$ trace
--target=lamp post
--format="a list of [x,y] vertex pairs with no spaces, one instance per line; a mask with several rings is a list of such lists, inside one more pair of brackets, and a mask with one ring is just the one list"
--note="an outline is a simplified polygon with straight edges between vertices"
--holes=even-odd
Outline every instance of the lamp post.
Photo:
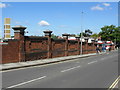
[[83,25],[82,27],[83,19],[83,12],[81,12],[81,49],[80,53],[82,56],[82,44],[83,32]]

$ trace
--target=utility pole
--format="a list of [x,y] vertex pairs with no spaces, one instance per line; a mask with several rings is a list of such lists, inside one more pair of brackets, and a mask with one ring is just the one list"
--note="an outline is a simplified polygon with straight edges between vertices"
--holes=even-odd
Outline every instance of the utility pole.
[[80,53],[82,56],[82,45],[83,33],[83,24],[82,26],[83,22],[83,10],[81,13],[81,48]]

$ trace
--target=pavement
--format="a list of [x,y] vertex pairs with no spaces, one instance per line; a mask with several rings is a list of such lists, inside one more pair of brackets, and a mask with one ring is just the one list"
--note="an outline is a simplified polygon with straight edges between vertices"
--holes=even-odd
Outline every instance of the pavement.
[[[77,58],[72,59],[55,63],[48,64],[22,68],[8,70],[2,71],[2,86],[3,90],[5,89],[20,88],[27,88],[25,89],[34,88],[80,88],[80,90],[84,90],[81,88],[93,88],[96,90],[98,89],[96,88],[106,88],[106,90],[110,87],[112,87],[116,85],[117,84],[116,81],[118,77],[118,51],[113,51],[111,52],[98,55],[94,55],[93,53],[94,56],[86,54],[87,55],[84,55],[89,57],[82,58],[82,56]],[[65,58],[69,59],[68,57]],[[70,57],[72,57],[71,55]],[[63,58],[62,56],[61,58]]]
[[[13,63],[1,64],[0,66],[0,70],[6,70],[20,68],[34,66],[47,64],[59,62],[63,61],[70,60],[78,58],[82,58],[96,55],[99,55],[95,53],[92,53],[90,54],[76,55],[70,56],[60,57],[48,59],[43,59],[32,61],[23,62]],[[105,53],[101,53],[99,54],[104,54]]]

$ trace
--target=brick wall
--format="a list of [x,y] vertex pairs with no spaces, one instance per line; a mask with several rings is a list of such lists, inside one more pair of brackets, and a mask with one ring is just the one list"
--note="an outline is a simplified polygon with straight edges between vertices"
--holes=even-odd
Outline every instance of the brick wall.
[[4,43],[0,45],[0,47],[2,50],[1,49],[2,53],[1,51],[2,55],[2,62],[0,62],[1,63],[9,63],[13,62],[11,63],[18,62],[19,62],[19,41],[17,40],[9,40],[9,41]]
[[71,55],[78,55],[78,49],[77,48],[78,42],[74,40],[69,40],[68,45],[68,56]]
[[94,43],[88,43],[87,47],[87,51],[88,55],[90,53],[95,53],[96,51],[96,45],[95,47]]
[[83,42],[82,45],[82,53],[85,54],[86,54],[86,42]]
[[63,39],[59,39],[61,40],[52,40],[52,58],[57,57],[61,57],[65,55],[65,40]]
[[28,61],[42,59],[47,58],[47,54],[48,50],[47,49],[48,43],[47,38],[43,37],[34,37],[30,36],[32,37],[25,37],[25,61]]
[[[80,51],[80,47],[81,45],[80,45],[81,43],[76,40],[68,40],[68,44],[66,44],[66,39],[56,39],[58,40],[51,39],[51,43],[48,43],[49,41],[48,37],[26,36],[25,36],[23,40],[18,40],[16,39],[12,40],[8,40],[8,42],[3,42],[8,44],[2,44],[1,43],[0,48],[2,52],[0,52],[0,54],[2,58],[1,62],[0,63],[12,63],[22,61],[20,58],[22,58],[24,62],[25,61],[30,61],[35,60],[48,58],[48,51],[49,53],[49,49],[51,46],[51,57],[49,57],[50,58],[58,57],[62,57],[65,56],[65,46],[68,45],[67,56],[74,55],[79,55]],[[96,47],[94,43],[89,44],[85,42],[83,42],[83,47],[82,45],[83,52],[83,54],[95,53],[96,51]],[[112,46],[112,50],[114,49],[113,47],[115,46]],[[24,56],[24,60],[23,57],[20,56],[22,55]],[[79,47],[79,51],[78,49]],[[22,43],[24,44],[21,44]],[[52,45],[49,45],[50,44]],[[22,49],[23,48],[25,49]]]

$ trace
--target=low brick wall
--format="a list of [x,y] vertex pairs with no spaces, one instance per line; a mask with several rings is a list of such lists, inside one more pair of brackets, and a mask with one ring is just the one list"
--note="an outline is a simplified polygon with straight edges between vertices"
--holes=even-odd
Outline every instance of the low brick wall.
[[0,63],[10,63],[19,62],[19,41],[15,40],[10,40],[7,42],[5,42],[0,45],[1,50],[0,54],[1,53],[0,55],[2,55],[2,61],[1,59]]
[[65,55],[65,40],[63,39],[60,39],[56,40],[52,40],[52,58],[57,57],[61,57]]
[[47,48],[48,44],[47,38],[43,37],[27,37],[26,35],[25,40],[25,47],[24,45],[25,49],[25,61],[28,61],[42,59],[47,58],[47,54],[48,52]]
[[[81,43],[76,40],[68,40],[67,44],[66,42],[66,39],[56,39],[58,40],[51,39],[51,44],[47,37],[39,37],[25,36],[24,39],[20,40],[15,39],[11,40],[7,40],[9,41],[2,43],[4,44],[0,44],[0,48],[2,52],[0,52],[0,56],[2,57],[0,63],[11,63],[26,61],[31,61],[41,59],[50,58],[61,57],[66,56],[65,52],[66,54],[67,52],[67,56],[74,55],[78,55],[80,54],[81,46],[80,48],[81,44],[80,46]],[[83,54],[95,53],[96,51],[96,47],[94,43],[93,41],[93,43],[89,43],[83,42],[82,48],[83,52]],[[114,46],[112,46],[112,51],[114,48]],[[67,45],[67,48],[66,46]],[[50,56],[51,54],[51,57]]]

